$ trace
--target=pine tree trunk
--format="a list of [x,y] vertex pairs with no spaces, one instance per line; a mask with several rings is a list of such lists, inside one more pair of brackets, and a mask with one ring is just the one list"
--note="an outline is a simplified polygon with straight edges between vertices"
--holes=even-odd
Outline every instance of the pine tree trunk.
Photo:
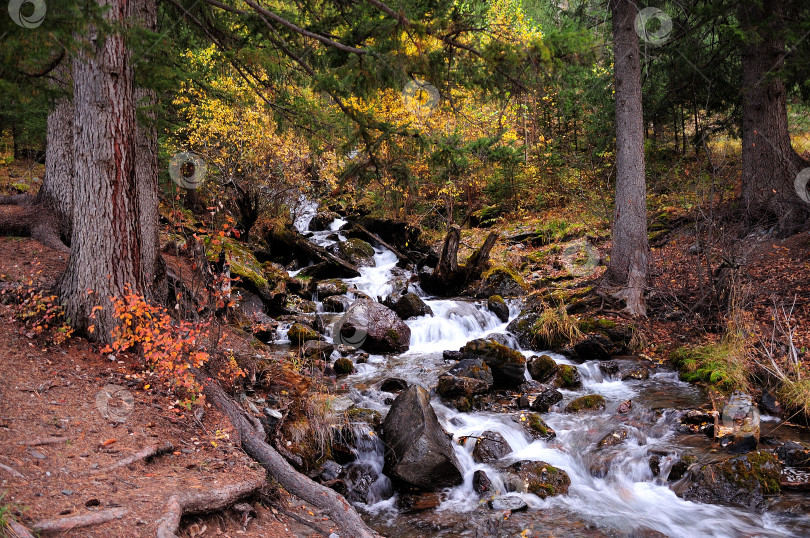
[[[165,264],[159,253],[159,222],[157,130],[154,123],[155,118],[154,111],[150,109],[156,104],[155,92],[150,89],[136,87],[134,91],[135,105],[148,108],[137,123],[136,130],[136,158],[135,175],[141,234],[144,245],[155,245],[151,247],[141,249],[142,258],[141,263],[145,273],[145,281],[152,291],[150,299],[162,304],[166,304],[166,294],[168,290],[165,278]],[[157,9],[155,0],[137,0],[135,4],[135,16],[141,26],[152,31],[157,30]]]
[[629,0],[611,0],[610,5],[612,17],[614,45],[616,146],[616,193],[614,219],[612,230],[612,250],[607,275],[610,283],[624,287],[621,296],[626,300],[628,311],[635,315],[644,315],[643,291],[646,284],[649,249],[647,231],[646,194],[643,137],[643,122],[639,46],[639,38],[633,25],[637,11],[635,3]]
[[788,129],[785,84],[779,75],[785,53],[784,24],[786,6],[780,0],[765,0],[758,6],[756,2],[740,3],[740,15],[743,27],[755,33],[744,48],[742,58],[742,85],[743,99],[742,122],[742,187],[741,200],[747,223],[752,226],[758,223],[776,224],[779,235],[787,236],[807,226],[810,208],[795,191],[794,181],[798,172],[808,165],[792,148]]
[[[73,196],[74,208],[71,250],[67,269],[60,282],[60,294],[68,314],[77,330],[84,331],[93,323],[95,331],[90,336],[103,342],[109,341],[115,323],[109,297],[121,296],[128,291],[149,296],[149,283],[141,261],[147,258],[142,249],[156,249],[154,241],[144,241],[141,234],[138,191],[135,172],[135,107],[133,95],[133,75],[129,52],[122,35],[113,33],[102,39],[92,30],[87,43],[91,51],[81,54],[73,63],[74,95],[74,169]],[[125,0],[99,0],[99,4],[109,6],[104,16],[115,24],[123,23],[131,16],[132,3]],[[104,308],[91,319],[95,305],[100,305]]]
[[[47,120],[46,167],[42,186],[37,196],[37,202],[46,206],[53,211],[59,222],[60,230],[66,239],[70,237],[72,223],[73,199],[72,187],[73,171],[73,121],[74,117],[73,104],[70,98],[64,97],[58,100],[55,107],[50,113]],[[66,59],[63,64],[56,68],[55,73],[62,85],[70,84],[70,68]]]

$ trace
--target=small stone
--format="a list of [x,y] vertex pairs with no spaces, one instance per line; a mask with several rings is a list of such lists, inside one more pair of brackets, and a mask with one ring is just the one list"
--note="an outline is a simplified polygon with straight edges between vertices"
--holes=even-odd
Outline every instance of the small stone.
[[543,413],[548,412],[551,407],[563,399],[562,393],[556,389],[550,388],[545,390],[535,398],[530,407],[535,411]]
[[380,386],[380,390],[386,392],[399,392],[408,388],[408,382],[403,379],[399,378],[386,378]]
[[37,459],[43,460],[47,458],[47,456],[41,452],[38,451],[30,448],[27,450],[28,454]]
[[629,412],[632,408],[632,400],[628,400],[621,403],[616,411],[620,414],[625,414]]
[[474,491],[480,495],[484,495],[490,492],[492,488],[491,481],[483,470],[476,470],[473,475],[473,487]]
[[73,491],[68,489],[63,489],[65,490],[61,490],[61,493],[66,496],[69,496],[73,494]]
[[354,372],[354,366],[351,360],[347,358],[343,357],[336,360],[333,366],[333,368],[337,376],[341,376],[348,375]]
[[519,496],[505,496],[501,497],[497,497],[489,501],[489,507],[494,510],[503,511],[509,511],[514,512],[526,510],[528,507],[527,503]]

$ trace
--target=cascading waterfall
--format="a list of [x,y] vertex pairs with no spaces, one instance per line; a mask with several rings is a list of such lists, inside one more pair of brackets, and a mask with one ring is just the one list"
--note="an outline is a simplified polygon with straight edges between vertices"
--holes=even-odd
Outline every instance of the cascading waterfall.
[[[433,404],[442,426],[457,440],[469,438],[466,443],[453,442],[464,477],[463,484],[445,491],[445,499],[436,511],[463,514],[480,508],[481,502],[472,485],[474,471],[485,470],[495,490],[504,490],[497,465],[476,463],[471,456],[475,437],[488,430],[500,433],[513,449],[504,461],[541,460],[566,471],[572,481],[568,494],[543,500],[532,494],[509,493],[522,498],[534,510],[558,509],[572,518],[611,532],[625,533],[649,529],[671,536],[780,536],[810,532],[807,517],[787,529],[783,520],[771,514],[687,501],[676,496],[661,477],[654,477],[648,462],[652,451],[666,455],[661,462],[661,476],[666,477],[684,446],[678,444],[667,406],[695,407],[703,398],[696,388],[680,381],[672,372],[658,372],[645,381],[622,381],[601,373],[598,361],[576,364],[559,355],[548,353],[557,363],[575,365],[582,379],[582,389],[561,391],[565,399],[542,416],[558,435],[550,441],[531,440],[509,414],[478,411],[461,413],[434,397]],[[411,330],[410,350],[400,355],[373,356],[342,382],[359,388],[348,393],[357,406],[386,412],[394,395],[370,388],[387,377],[396,377],[431,388],[436,385],[438,376],[449,368],[442,357],[443,350],[456,350],[471,340],[506,331],[506,326],[481,303],[467,300],[431,299],[410,283],[411,274],[396,267],[397,257],[386,249],[375,249],[375,266],[360,268],[361,277],[345,280],[349,286],[377,300],[404,286],[422,296],[435,314],[406,321]],[[398,517],[389,480],[384,477],[374,484],[377,489],[363,509],[385,520]],[[605,411],[580,415],[561,412],[568,401],[585,394],[600,394],[608,401]],[[383,451],[378,440],[359,449],[356,464],[368,465],[380,474],[383,466]],[[596,453],[595,446],[599,440],[620,426],[629,431],[626,441]],[[316,232],[311,240],[322,245],[326,237],[345,224],[343,220],[334,222],[327,232]],[[618,415],[616,409],[625,400],[633,400],[632,412]],[[518,314],[517,306],[512,305],[510,320]],[[458,523],[464,528],[465,520],[461,515]]]

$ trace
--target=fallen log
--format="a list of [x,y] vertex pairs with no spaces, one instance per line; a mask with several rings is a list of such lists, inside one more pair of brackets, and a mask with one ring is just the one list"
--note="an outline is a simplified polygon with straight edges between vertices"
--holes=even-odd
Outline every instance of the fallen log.
[[172,495],[167,502],[163,515],[158,521],[158,527],[156,533],[156,538],[175,538],[182,518],[185,514],[209,512],[225,508],[248,496],[252,495],[265,485],[266,479],[262,476],[257,476],[245,481],[206,491],[190,491],[179,494]]
[[203,389],[206,398],[226,415],[237,433],[242,448],[248,455],[261,464],[278,483],[289,492],[308,503],[324,511],[341,530],[341,535],[359,538],[371,538],[376,536],[363,521],[353,507],[338,493],[315,482],[298,472],[270,445],[265,441],[266,437],[265,431],[258,419],[245,413],[241,406],[225,393],[216,381],[204,375],[200,370],[193,372]]
[[303,265],[307,265],[311,262],[328,264],[331,272],[331,277],[344,278],[353,278],[361,275],[356,267],[319,246],[311,243],[298,233],[290,230],[271,230],[264,232],[265,239],[270,247],[271,257],[276,255],[277,250],[287,256],[291,256]]
[[32,530],[43,534],[54,533],[64,533],[76,529],[99,525],[121,518],[130,511],[123,507],[119,507],[91,513],[55,519],[43,520],[36,522],[31,525]]
[[393,246],[384,240],[378,235],[370,231],[361,225],[356,223],[345,235],[348,237],[355,237],[369,241],[390,250],[398,258],[400,262],[406,263],[410,263],[411,261],[409,257],[403,254]]

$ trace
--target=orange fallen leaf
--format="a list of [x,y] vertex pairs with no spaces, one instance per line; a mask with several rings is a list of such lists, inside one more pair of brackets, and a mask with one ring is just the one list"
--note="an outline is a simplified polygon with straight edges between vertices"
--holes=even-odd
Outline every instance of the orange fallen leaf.
[[108,446],[116,442],[116,439],[114,438],[110,438],[102,443],[102,446]]

